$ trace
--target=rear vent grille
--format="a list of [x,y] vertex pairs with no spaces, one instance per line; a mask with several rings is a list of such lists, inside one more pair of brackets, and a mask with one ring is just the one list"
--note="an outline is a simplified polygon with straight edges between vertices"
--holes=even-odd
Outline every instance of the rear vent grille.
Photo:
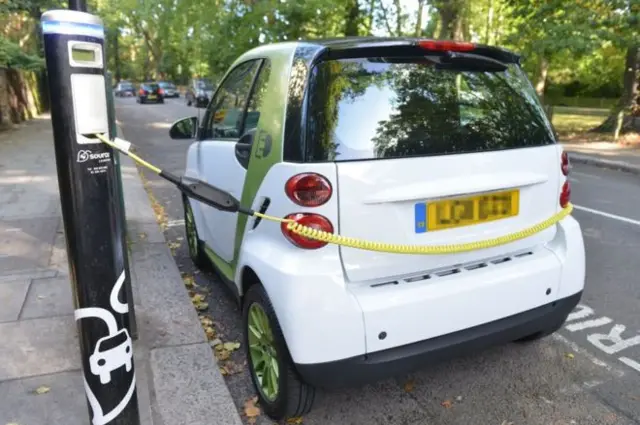
[[502,257],[490,259],[483,261],[460,265],[453,266],[447,269],[435,271],[431,273],[414,276],[403,279],[380,283],[371,284],[370,287],[374,288],[392,285],[396,285],[406,283],[411,283],[442,278],[458,274],[471,272],[489,267],[495,267],[533,255],[533,251],[527,251]]

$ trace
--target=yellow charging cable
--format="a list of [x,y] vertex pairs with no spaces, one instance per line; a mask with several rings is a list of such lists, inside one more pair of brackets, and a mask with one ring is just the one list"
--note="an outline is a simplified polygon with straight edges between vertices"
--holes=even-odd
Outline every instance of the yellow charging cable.
[[[502,236],[481,241],[458,244],[438,245],[410,245],[394,244],[364,240],[334,234],[302,225],[293,220],[276,217],[253,211],[250,215],[266,220],[281,223],[287,223],[287,228],[297,234],[306,238],[352,248],[379,252],[405,254],[438,255],[458,253],[490,248],[506,244],[529,237],[554,225],[571,214],[574,206],[570,203],[560,211],[547,219],[537,224],[519,231]],[[142,159],[130,151],[131,143],[117,138],[112,141],[103,135],[95,135],[102,141],[112,147],[124,153],[143,166],[161,175],[162,170]]]

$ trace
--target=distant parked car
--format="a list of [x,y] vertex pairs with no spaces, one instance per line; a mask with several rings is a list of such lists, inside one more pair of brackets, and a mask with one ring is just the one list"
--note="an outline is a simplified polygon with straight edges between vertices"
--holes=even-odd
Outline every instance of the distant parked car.
[[141,104],[152,102],[155,103],[164,103],[164,90],[160,87],[158,83],[154,82],[143,82],[140,86],[138,93],[138,97],[137,102]]
[[115,91],[115,96],[120,97],[132,97],[136,95],[136,90],[134,85],[129,81],[124,80],[119,82],[116,86]]
[[164,97],[167,98],[172,97],[179,98],[180,96],[179,92],[175,84],[171,82],[167,81],[161,81],[157,84],[163,89],[164,93]]
[[191,106],[195,104],[196,107],[206,107],[213,94],[214,87],[210,80],[202,78],[195,78],[190,83],[185,94],[185,98],[187,106]]

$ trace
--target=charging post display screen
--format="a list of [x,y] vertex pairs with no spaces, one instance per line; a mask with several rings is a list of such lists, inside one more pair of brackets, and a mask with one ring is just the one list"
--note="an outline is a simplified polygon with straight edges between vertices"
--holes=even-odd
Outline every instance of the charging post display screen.
[[78,47],[74,47],[71,49],[72,55],[72,60],[80,62],[94,62],[96,59],[96,51],[91,49],[83,49]]

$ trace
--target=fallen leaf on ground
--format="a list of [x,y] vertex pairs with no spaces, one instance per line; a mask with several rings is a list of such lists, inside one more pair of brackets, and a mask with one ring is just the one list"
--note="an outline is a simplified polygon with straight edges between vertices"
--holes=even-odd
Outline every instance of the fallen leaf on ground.
[[49,392],[50,390],[50,388],[46,386],[39,386],[35,391],[36,394],[44,394]]
[[138,234],[139,238],[143,240],[147,238],[147,234],[143,232]]
[[216,337],[216,333],[215,329],[209,326],[205,328],[205,333],[209,341],[215,338]]
[[213,348],[217,350],[219,348],[217,348],[218,346],[222,347],[222,343],[220,339],[217,338],[209,342],[209,345]]
[[199,318],[202,326],[213,326],[214,324],[214,323],[211,317],[203,315],[199,315]]
[[293,417],[295,418],[290,418],[286,420],[286,423],[290,425],[301,425],[303,422],[303,417]]
[[222,349],[224,350],[216,351],[215,350],[215,354],[216,358],[220,361],[223,361],[229,359],[230,355],[229,351]]
[[446,400],[441,403],[442,406],[448,409],[452,407],[452,401],[448,400]]
[[566,353],[565,356],[569,359],[573,359],[575,357],[574,354],[570,353]]
[[238,342],[225,342],[223,345],[224,350],[233,351],[239,348],[240,347],[240,343]]
[[255,405],[256,401],[255,397],[246,401],[244,405],[244,411],[245,415],[249,418],[254,418],[260,415],[261,412],[259,408]]
[[456,401],[461,401],[462,400],[462,396],[457,396],[456,399]]
[[170,249],[176,249],[180,247],[182,245],[178,242],[169,242],[168,245]]
[[181,237],[177,237],[176,239],[177,241],[181,241],[185,238]]
[[412,381],[406,381],[404,385],[404,391],[407,392],[412,392],[414,389],[414,382]]
[[244,371],[244,367],[241,365],[237,364],[232,361],[226,361],[223,367],[227,373],[229,375],[233,375]]
[[227,376],[229,374],[228,370],[224,367],[220,367],[219,369],[221,373],[223,376]]
[[204,311],[208,309],[208,303],[200,303],[195,306],[198,311]]
[[204,300],[204,296],[196,293],[191,298],[192,302],[195,304],[202,303]]

